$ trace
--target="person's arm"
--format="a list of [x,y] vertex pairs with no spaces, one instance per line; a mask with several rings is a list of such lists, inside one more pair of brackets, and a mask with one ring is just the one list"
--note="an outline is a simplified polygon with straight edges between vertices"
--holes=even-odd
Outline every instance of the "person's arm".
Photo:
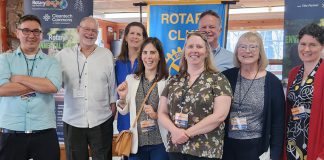
[[279,160],[281,157],[282,152],[283,148],[284,135],[285,115],[285,99],[282,85],[279,79],[273,76],[272,80],[269,83],[268,89],[271,90],[272,95],[271,96],[270,103],[271,103],[269,107],[271,107],[271,116],[270,147],[270,153],[271,159],[275,160]]
[[218,96],[214,98],[213,114],[210,115],[206,117],[196,124],[186,130],[186,134],[191,137],[195,137],[194,136],[207,133],[213,130],[219,126],[226,118],[229,112],[230,107],[231,103],[231,97],[226,95],[221,95],[223,96]]
[[9,56],[15,53],[10,53],[12,54],[0,54],[0,96],[17,96],[25,94],[33,91],[32,89],[28,87],[18,83],[11,82],[10,79],[12,77],[12,73],[11,69],[9,62],[13,60],[7,57],[11,57]]
[[19,83],[8,82],[10,83],[6,83],[0,86],[0,96],[4,96],[2,97],[9,96],[18,96],[31,92],[35,91],[30,88],[26,86]]
[[58,91],[56,87],[54,85],[49,79],[45,78],[32,77],[28,76],[20,75],[14,75],[16,76],[12,76],[10,80],[15,83],[19,83],[28,87],[37,92],[44,93],[55,93]]
[[111,103],[110,105],[113,117],[114,116],[116,115],[116,109],[117,111],[116,107],[116,103]]
[[168,114],[169,111],[168,110],[167,103],[168,105],[168,100],[165,96],[161,96],[160,99],[160,105],[158,109],[158,119],[159,123],[171,133],[172,143],[177,144],[182,144],[188,141],[189,139],[189,138],[186,134],[184,129],[179,128],[175,126],[173,122],[171,120]]

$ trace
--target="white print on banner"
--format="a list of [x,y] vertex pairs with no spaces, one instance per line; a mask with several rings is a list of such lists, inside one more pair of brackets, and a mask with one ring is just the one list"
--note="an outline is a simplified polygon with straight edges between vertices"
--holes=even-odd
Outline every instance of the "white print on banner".
[[39,0],[32,0],[32,9],[35,10],[63,10],[67,8],[68,6],[68,1],[66,0],[54,0],[56,1],[50,0],[43,1]]
[[73,21],[73,15],[71,14],[61,14],[63,15],[59,14],[44,14],[43,18],[45,22],[46,21],[47,22],[51,20],[52,22],[52,24],[71,24]]

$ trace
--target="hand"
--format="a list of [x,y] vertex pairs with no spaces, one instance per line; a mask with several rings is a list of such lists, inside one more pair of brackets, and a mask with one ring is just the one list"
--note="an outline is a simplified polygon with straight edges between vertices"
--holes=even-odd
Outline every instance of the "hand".
[[144,108],[143,109],[146,114],[151,118],[153,119],[157,119],[157,113],[156,113],[151,105],[144,105]]
[[171,139],[173,144],[181,144],[186,143],[189,139],[189,137],[185,134],[185,130],[183,129],[178,128],[176,129],[175,130],[171,132]]
[[124,99],[124,101],[128,92],[128,85],[126,81],[124,81],[124,82],[120,84],[117,88],[117,92],[120,98],[120,99]]

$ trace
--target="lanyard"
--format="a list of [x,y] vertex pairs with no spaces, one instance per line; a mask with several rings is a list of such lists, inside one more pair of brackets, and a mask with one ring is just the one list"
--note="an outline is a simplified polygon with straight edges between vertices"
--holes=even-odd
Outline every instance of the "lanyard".
[[[83,73],[85,65],[87,62],[87,61],[84,62],[82,68],[81,72],[80,74],[79,60],[79,47],[77,47],[77,60],[76,58],[77,62],[78,71],[79,83],[79,88],[81,85],[81,80]],[[90,55],[94,53],[93,52],[96,50],[94,49]]]
[[37,52],[32,60],[33,60],[32,68],[29,70],[28,59],[27,60],[25,53],[24,55],[23,53],[24,57],[27,67],[27,72],[28,76],[31,76],[33,72],[34,66],[36,59],[36,58]]
[[86,62],[86,60],[83,64],[81,73],[80,74],[79,60],[78,61],[79,55],[79,48],[77,48],[77,64],[78,70],[79,84],[79,88],[81,85],[81,80],[83,73]]
[[257,72],[254,77],[250,85],[247,90],[244,94],[242,100],[241,97],[241,93],[242,79],[242,75],[240,73],[242,72],[239,72],[240,76],[240,80],[239,95],[239,109],[241,107],[242,103],[246,97],[247,94],[251,88],[254,82],[259,71],[259,67],[257,71]]
[[[186,90],[185,91],[185,87],[184,89],[185,85],[182,87],[183,92],[184,91],[180,99],[180,104],[179,102],[180,106],[184,100],[185,96],[190,89],[195,85],[200,78],[204,72],[204,71],[201,73],[200,74],[195,80],[191,86]],[[188,82],[189,84],[189,79],[186,79],[185,83],[184,84],[188,84],[189,86]],[[183,105],[181,108],[181,112],[182,114]]]

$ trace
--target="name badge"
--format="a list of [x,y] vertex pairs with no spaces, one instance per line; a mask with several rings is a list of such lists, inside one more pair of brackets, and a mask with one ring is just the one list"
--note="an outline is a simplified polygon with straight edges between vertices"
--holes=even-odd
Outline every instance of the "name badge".
[[155,130],[156,129],[156,125],[154,120],[150,119],[149,120],[145,120],[140,122],[142,133],[143,133]]
[[291,109],[292,114],[293,118],[293,120],[299,120],[306,117],[306,114],[304,106],[299,106],[301,107],[295,107]]
[[24,100],[26,100],[32,97],[36,97],[36,93],[34,92],[30,92],[28,93],[27,93],[23,95],[21,95],[21,99]]
[[188,128],[188,114],[178,113],[176,113],[175,116],[175,125],[180,128],[186,128],[184,129]]
[[76,98],[80,98],[85,97],[85,93],[84,89],[73,89],[73,97]]
[[247,128],[247,121],[246,117],[233,117],[235,118],[231,118],[231,128],[229,129],[234,130],[246,130]]

